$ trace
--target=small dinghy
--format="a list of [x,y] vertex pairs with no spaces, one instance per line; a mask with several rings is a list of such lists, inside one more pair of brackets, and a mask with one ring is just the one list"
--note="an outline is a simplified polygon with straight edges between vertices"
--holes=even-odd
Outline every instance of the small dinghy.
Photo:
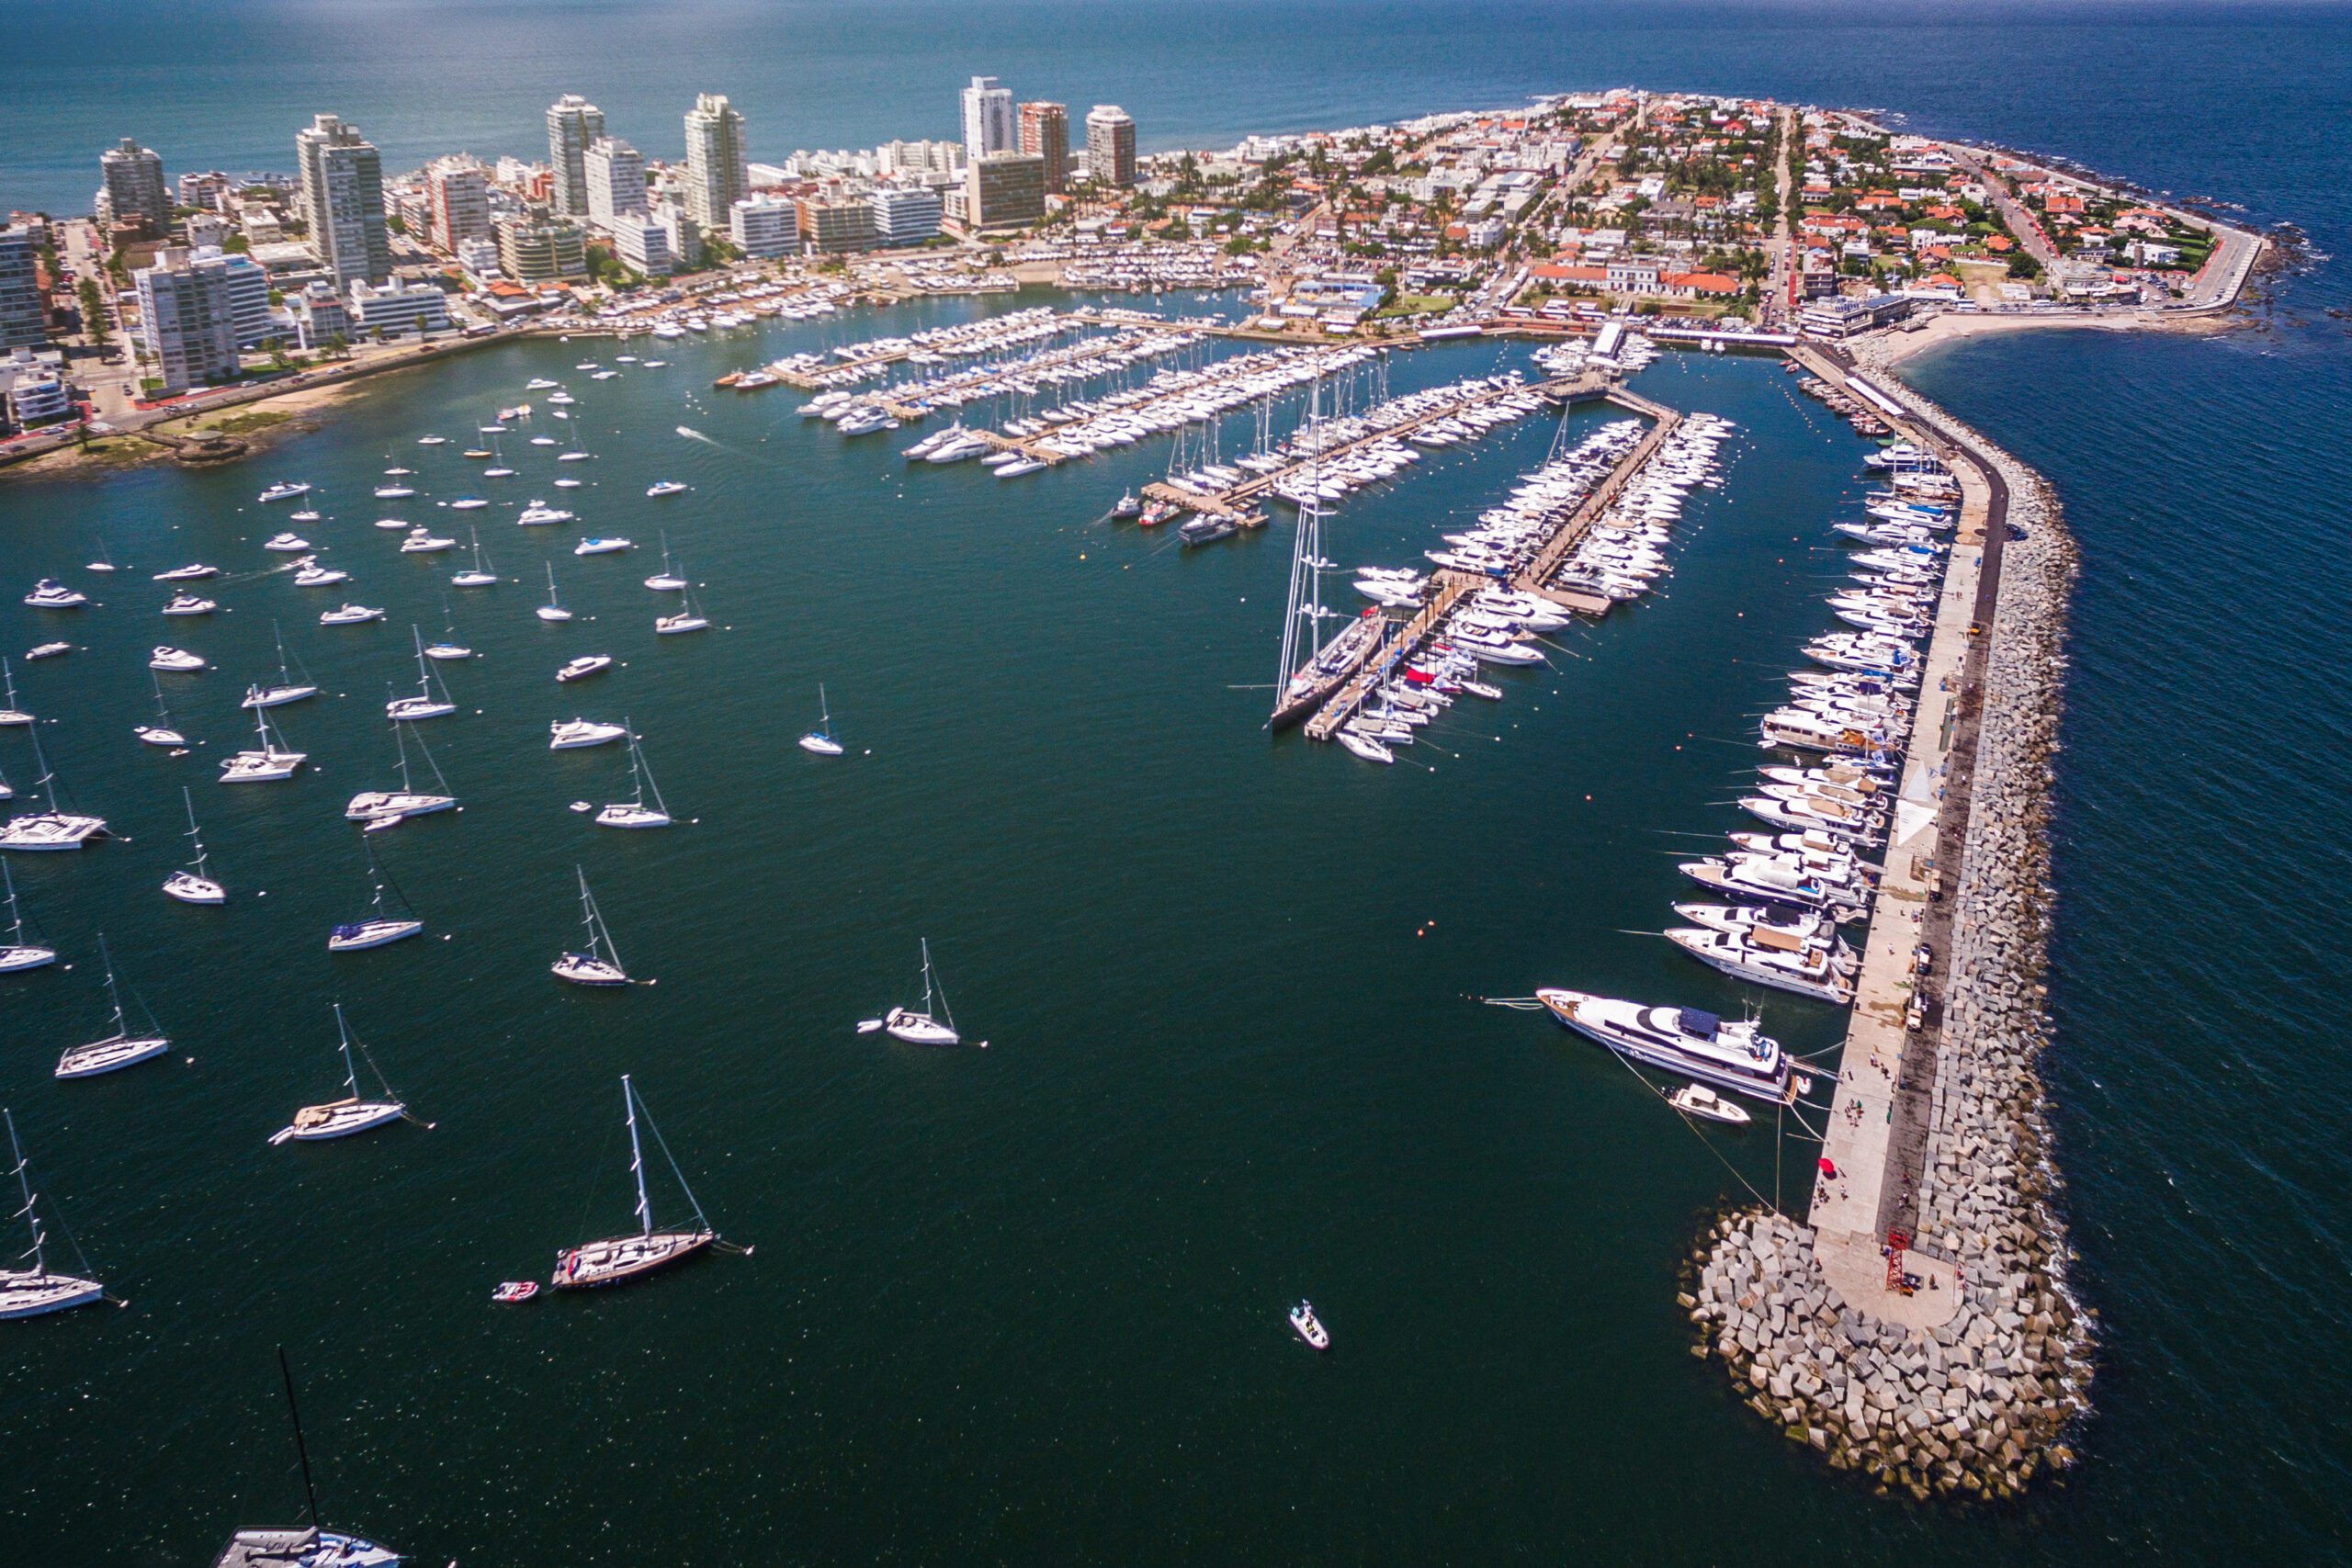
[[534,1299],[539,1292],[541,1286],[535,1280],[505,1281],[494,1288],[492,1298],[494,1303],[504,1304],[519,1303]]
[[1289,1324],[1304,1343],[1318,1352],[1327,1351],[1330,1346],[1330,1338],[1328,1331],[1317,1316],[1309,1302],[1303,1298],[1288,1314]]
[[1753,1118],[1745,1109],[1716,1095],[1704,1086],[1693,1083],[1668,1097],[1668,1103],[1686,1114],[1734,1125],[1747,1125]]

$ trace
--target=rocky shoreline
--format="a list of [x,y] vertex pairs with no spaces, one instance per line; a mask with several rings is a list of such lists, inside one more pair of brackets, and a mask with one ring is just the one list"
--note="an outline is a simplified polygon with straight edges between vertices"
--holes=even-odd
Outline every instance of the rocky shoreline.
[[1758,1208],[1718,1219],[1699,1246],[1680,1303],[1701,1332],[1692,1354],[1720,1359],[1758,1414],[1825,1455],[1833,1468],[1865,1473],[1882,1493],[2008,1498],[2074,1462],[2064,1438],[2087,1404],[2093,1324],[2066,1290],[2067,1250],[2036,1061],[2048,1041],[2043,983],[2050,910],[2046,817],[2062,693],[2064,619],[2075,558],[2057,495],[2040,476],[1887,375],[1876,378],[1970,446],[2008,481],[2011,536],[2004,547],[1963,847],[1915,1246],[1953,1263],[1961,1300],[1950,1317],[1930,1331],[1915,1331],[1843,1298],[1824,1276],[1809,1228]]

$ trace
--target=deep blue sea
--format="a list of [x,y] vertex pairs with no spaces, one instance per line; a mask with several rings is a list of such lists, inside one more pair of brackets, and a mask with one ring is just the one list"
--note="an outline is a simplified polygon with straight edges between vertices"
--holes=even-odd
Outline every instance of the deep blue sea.
[[[377,389],[255,468],[0,489],[0,651],[42,639],[16,586],[108,548],[125,564],[68,658],[17,671],[67,785],[131,840],[12,869],[75,968],[0,984],[0,1079],[61,1213],[132,1304],[0,1333],[0,1564],[200,1562],[232,1527],[299,1517],[270,1347],[293,1350],[328,1515],[437,1562],[1522,1562],[2297,1563],[2342,1561],[2352,1529],[2347,1065],[2331,1025],[2352,1009],[2343,888],[2352,364],[2339,263],[2267,288],[2240,332],[2208,340],[2057,333],[1964,344],[1905,373],[2057,482],[2082,552],[2058,796],[2052,1091],[2081,1292],[2105,1321],[2094,1414],[2070,1483],[1999,1512],[1881,1501],[1789,1449],[1686,1353],[1673,1269],[1733,1178],[1594,1052],[1464,998],[1566,982],[1737,1006],[1739,995],[1646,939],[1676,888],[1669,855],[1730,825],[1747,721],[1821,612],[1820,523],[1854,492],[1857,444],[1764,364],[1669,356],[1641,389],[1743,425],[1726,489],[1696,505],[1668,592],[1608,622],[1390,773],[1258,732],[1288,554],[1280,530],[1196,554],[1089,523],[1159,450],[999,485],[974,469],[925,472],[708,384],[722,367],[996,307],[950,301],[677,350],[672,368],[582,386],[589,521],[683,550],[718,630],[655,641],[644,557],[583,561],[481,512],[503,588],[456,600],[366,525],[376,470],[610,347],[502,347]],[[101,146],[132,134],[180,169],[287,167],[293,130],[322,109],[356,121],[400,167],[444,151],[538,152],[543,105],[577,90],[650,155],[674,154],[693,95],[723,90],[748,114],[752,156],[952,132],[957,83],[992,73],[1023,96],[1123,103],[1155,148],[1628,84],[1882,107],[1923,128],[2052,152],[2352,248],[2352,13],[2331,6],[1563,5],[271,3],[0,4],[0,208],[85,209]],[[335,807],[390,768],[376,705],[415,623],[477,644],[434,750],[468,809],[379,837],[438,942],[330,961],[322,928],[356,913],[367,866]],[[138,748],[154,571],[191,555],[250,567],[268,528],[253,493],[280,472],[322,485],[329,541],[388,624],[337,635],[283,579],[224,585],[225,615],[173,633],[221,667],[170,687],[174,715],[208,744],[178,763]],[[485,1289],[628,1217],[615,1077],[628,1069],[721,1226],[758,1247],[605,1299],[494,1312]],[[1346,507],[1333,532],[1345,558],[1404,559],[1539,457],[1551,433],[1529,426]],[[283,716],[312,775],[243,796],[208,783],[278,620],[328,694]],[[334,1092],[332,998],[435,1127],[310,1149],[265,1146],[291,1107]],[[617,758],[544,750],[544,724],[576,710],[632,719],[683,828],[614,843],[565,807],[625,789]],[[103,1018],[90,952],[98,930],[190,1059],[61,1087],[47,1066]],[[924,935],[983,1054],[880,1050],[848,1026],[906,989]],[[572,932],[580,863],[650,991],[560,995],[543,967]],[[187,781],[236,905],[214,913],[164,904]],[[1482,345],[1400,357],[1393,389],[1519,361]],[[792,748],[823,680],[852,756],[829,768]],[[1284,1341],[1279,1308],[1312,1293],[1341,1341],[1324,1361]],[[1835,1039],[1835,1018],[1783,998],[1767,1015],[1803,1049]],[[601,687],[559,691],[553,663],[591,649],[626,661]],[[582,619],[554,629],[529,617],[548,558]],[[1773,1180],[1771,1145],[1723,1145],[1742,1180]],[[453,458],[424,480],[428,502],[465,487]]]

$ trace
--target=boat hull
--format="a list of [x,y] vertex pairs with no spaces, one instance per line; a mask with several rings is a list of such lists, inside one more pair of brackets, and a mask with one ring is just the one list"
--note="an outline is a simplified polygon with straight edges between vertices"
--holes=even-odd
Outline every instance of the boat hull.
[[158,1057],[170,1049],[170,1041],[162,1037],[119,1037],[71,1049],[62,1055],[53,1076],[60,1079],[85,1078],[117,1071]]
[[597,1289],[623,1283],[668,1269],[707,1248],[717,1239],[715,1233],[707,1230],[629,1235],[594,1242],[560,1253],[550,1282],[558,1290]]
[[66,1275],[29,1271],[0,1271],[0,1320],[38,1316],[96,1303],[104,1298],[104,1288],[96,1281]]

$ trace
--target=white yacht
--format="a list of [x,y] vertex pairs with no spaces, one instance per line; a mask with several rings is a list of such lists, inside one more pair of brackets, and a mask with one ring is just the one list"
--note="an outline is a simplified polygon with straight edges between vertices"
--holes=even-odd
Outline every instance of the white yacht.
[[478,530],[469,527],[472,548],[472,565],[454,574],[450,580],[453,586],[469,588],[493,586],[498,581],[494,571],[490,570],[484,558],[479,538]]
[[266,503],[292,499],[310,492],[312,488],[310,484],[298,482],[280,482],[272,485],[258,495],[258,501]]
[[600,672],[612,667],[614,660],[610,656],[597,655],[585,655],[571,660],[559,670],[555,678],[560,683],[570,683]]
[[1777,1042],[1764,1035],[1754,1021],[1727,1021],[1712,1013],[1690,1008],[1653,1007],[1560,988],[1540,988],[1535,995],[1563,1025],[1593,1039],[1630,1060],[1769,1101],[1785,1101],[1792,1098],[1792,1068]]
[[371,914],[360,921],[334,925],[327,945],[331,953],[363,951],[413,937],[423,931],[423,922],[413,918],[403,898],[400,898],[401,914],[388,914],[385,900],[386,881],[370,851],[368,860],[372,886]]
[[568,510],[548,506],[544,502],[535,499],[516,516],[517,525],[527,526],[552,525],[565,524],[575,520],[575,513]]
[[536,609],[535,614],[542,622],[558,623],[572,620],[573,613],[561,604],[552,570],[552,562],[547,562],[547,573],[549,594],[548,602]]
[[632,983],[621,963],[583,874],[584,870],[576,865],[583,923],[589,937],[585,952],[564,952],[551,966],[551,972],[561,980],[583,986],[623,986]]
[[419,791],[413,784],[406,750],[410,732],[405,726],[393,725],[401,784],[399,790],[368,790],[355,795],[345,806],[345,819],[366,823],[370,830],[393,825],[407,818],[446,811],[458,807],[458,798],[448,793],[448,786],[421,734],[416,736],[417,743],[439,787],[438,792]]
[[919,1009],[893,1008],[880,1019],[862,1021],[857,1028],[861,1033],[881,1031],[905,1043],[933,1046],[950,1046],[961,1043],[943,989],[937,983],[925,938],[921,944],[924,999]]
[[274,622],[274,630],[280,659],[280,682],[272,685],[250,687],[241,705],[247,708],[263,708],[283,705],[316,695],[319,687],[308,678],[308,671],[300,682],[291,676],[282,634]]
[[550,728],[549,750],[584,749],[608,744],[623,738],[627,732],[623,726],[576,718],[570,721],[552,721]]
[[1792,938],[1767,927],[1736,932],[1698,928],[1670,928],[1663,934],[1694,958],[1730,976],[1842,1006],[1852,1002],[1853,969],[1859,965],[1850,951],[1834,937],[1826,942]]
[[[638,736],[631,729],[627,738],[634,791],[630,802],[607,804],[594,815],[597,825],[627,829],[667,828],[673,821],[645,760]],[[625,716],[624,729],[629,728]]]
[[446,687],[427,661],[420,630],[413,624],[413,636],[419,673],[419,691],[415,695],[394,698],[386,704],[387,717],[396,722],[414,721],[453,715],[458,711],[457,705],[449,699]]
[[294,580],[297,586],[303,587],[327,586],[349,581],[351,574],[339,569],[319,566],[313,558],[306,558],[297,564],[297,571]]
[[831,732],[829,706],[824,687],[820,682],[820,724],[817,728],[800,737],[797,743],[803,750],[820,756],[837,757],[843,754],[843,749]]
[[354,1042],[339,1003],[333,1004],[339,1032],[339,1048],[346,1067],[346,1095],[340,1100],[300,1108],[290,1123],[267,1140],[273,1146],[290,1141],[325,1141],[347,1136],[389,1123],[406,1116],[406,1107],[391,1091],[370,1056],[370,1065],[383,1089],[383,1099],[364,1099],[359,1092],[353,1053]]
[[336,609],[322,613],[318,619],[322,626],[357,625],[382,620],[386,613],[383,608],[364,606],[354,603],[346,603]]
[[77,608],[87,604],[87,596],[51,579],[44,578],[38,582],[33,590],[24,596],[23,603],[31,607],[51,609]]
[[671,1168],[694,1213],[693,1225],[657,1229],[645,1182],[643,1156],[637,1127],[639,1104],[628,1075],[622,1077],[630,1153],[630,1170],[636,1185],[639,1231],[589,1242],[560,1252],[551,1282],[557,1290],[595,1288],[619,1284],[674,1265],[713,1245],[718,1239],[673,1162]]
[[187,617],[209,615],[218,609],[217,602],[196,594],[182,592],[174,595],[160,611],[163,615]]
[[633,547],[632,541],[623,536],[586,536],[576,542],[573,551],[576,558],[623,552]]
[[110,1007],[111,1032],[100,1039],[62,1053],[53,1076],[61,1079],[89,1077],[112,1072],[160,1056],[170,1049],[170,1042],[148,1019],[149,1032],[135,1034],[130,1030],[106,938],[101,932],[98,938]]
[[189,826],[187,836],[194,846],[195,855],[187,866],[172,874],[161,886],[167,897],[185,903],[200,906],[220,906],[225,903],[225,887],[209,875],[208,856],[193,813],[192,795],[184,784],[183,793]]
[[0,944],[0,973],[13,973],[45,966],[55,963],[58,955],[55,950],[40,943],[27,941],[25,920],[20,908],[18,896],[13,886],[13,874],[4,857],[0,859],[0,886],[4,886],[10,919],[8,941]]
[[14,1126],[12,1113],[0,1109],[0,1121],[6,1122],[13,1160],[13,1172],[18,1182],[22,1203],[19,1216],[28,1223],[31,1247],[24,1256],[32,1259],[30,1269],[0,1269],[0,1319],[27,1318],[90,1304],[105,1299],[104,1286],[96,1280],[50,1271],[45,1263],[45,1235],[37,1213],[35,1190],[29,1180],[28,1166]]
[[262,547],[266,550],[277,553],[300,553],[312,548],[309,540],[289,531],[281,531],[265,542]]
[[658,481],[648,488],[645,493],[649,497],[658,498],[683,492],[688,488],[685,484],[677,481],[664,480]]

